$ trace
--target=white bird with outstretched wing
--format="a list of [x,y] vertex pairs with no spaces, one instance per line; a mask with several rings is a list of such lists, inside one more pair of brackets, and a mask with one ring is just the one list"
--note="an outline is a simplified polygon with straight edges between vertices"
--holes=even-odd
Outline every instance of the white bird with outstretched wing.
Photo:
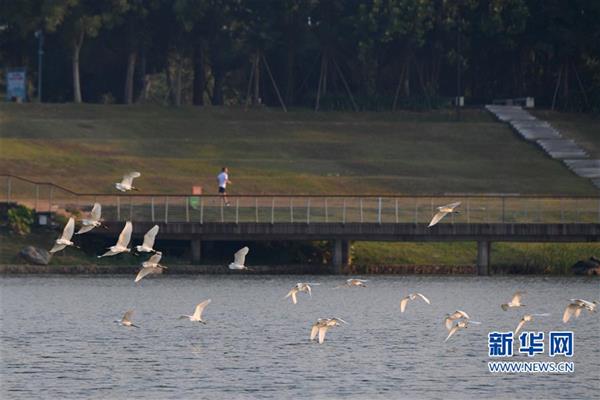
[[136,246],[137,252],[156,252],[153,248],[157,234],[159,230],[159,225],[154,225],[151,229],[146,232],[143,239],[143,244]]
[[300,282],[302,283],[297,283],[288,293],[285,297],[286,298],[291,297],[292,299],[293,304],[297,304],[297,293],[302,292],[309,294],[309,296],[312,296],[312,290],[311,285],[318,285],[318,283],[310,283]]
[[124,175],[121,181],[116,183],[115,184],[116,189],[122,192],[126,192],[132,190],[139,190],[135,187],[131,185],[133,185],[133,180],[141,176],[142,175],[138,172],[131,172],[124,174]]
[[229,269],[234,270],[249,270],[249,268],[245,266],[245,258],[249,251],[249,247],[243,247],[243,248],[237,251],[234,255],[234,261],[228,265]]
[[565,309],[562,319],[563,323],[567,323],[573,315],[576,318],[578,318],[584,309],[588,310],[590,313],[597,312],[598,301],[591,302],[586,300],[580,299],[570,299],[570,302]]
[[515,337],[525,324],[525,323],[533,321],[535,316],[547,316],[551,315],[547,313],[543,313],[541,314],[526,314],[522,317],[517,326],[514,332]]
[[100,203],[95,202],[93,207],[91,211],[89,219],[82,219],[82,225],[78,232],[76,233],[77,235],[82,234],[88,232],[97,227],[102,225],[101,220],[101,207]]
[[159,264],[162,256],[162,252],[157,252],[148,259],[148,260],[142,263],[142,267],[138,273],[135,279],[135,283],[139,282],[142,279],[148,275],[153,274],[158,274],[162,273],[164,269],[167,269],[167,267]]
[[400,309],[402,313],[405,311],[407,304],[410,300],[414,300],[418,298],[422,299],[425,303],[430,304],[431,304],[430,300],[422,294],[420,293],[412,293],[407,296],[401,299],[400,304]]
[[444,324],[447,330],[451,330],[453,321],[460,319],[466,319],[466,320],[470,319],[470,316],[465,312],[461,310],[456,310],[455,312],[447,314],[444,319]]
[[351,278],[347,280],[346,281],[345,285],[351,287],[367,287],[366,282],[370,281],[368,280],[355,278]]
[[202,319],[202,314],[207,305],[211,303],[211,299],[207,299],[197,305],[193,314],[191,315],[183,315],[178,318],[181,319],[188,319],[193,322],[207,323]]
[[134,312],[134,310],[127,310],[120,321],[115,322],[119,323],[124,326],[131,327],[140,328],[132,322],[131,318]]
[[63,249],[68,246],[72,246],[77,247],[71,240],[74,233],[74,229],[75,223],[73,218],[69,218],[69,219],[63,230],[61,237],[57,238],[53,247],[50,251],[50,253],[54,253]]
[[127,221],[124,227],[119,236],[117,243],[113,246],[109,247],[109,251],[98,257],[99,258],[107,256],[111,256],[122,253],[126,252],[130,252],[132,250],[128,246],[131,238],[132,230],[132,223],[129,221]]
[[505,311],[506,311],[510,308],[514,308],[523,307],[526,305],[521,303],[522,297],[522,295],[526,293],[522,291],[518,291],[514,293],[514,294],[509,303],[501,304],[501,308]]
[[443,206],[437,207],[438,212],[434,215],[428,226],[429,227],[431,227],[435,225],[443,218],[448,214],[454,213],[458,213],[459,212],[454,209],[459,206],[462,202],[455,202]]
[[347,324],[347,322],[340,318],[335,317],[333,318],[320,318],[313,324],[311,328],[310,339],[311,341],[315,339],[318,334],[318,343],[321,344],[323,343],[327,332],[331,327],[339,326],[341,322],[342,323]]
[[479,322],[465,319],[459,321],[453,326],[449,329],[449,331],[448,335],[444,341],[445,342],[449,340],[455,333],[461,329],[466,329],[471,324],[482,324]]

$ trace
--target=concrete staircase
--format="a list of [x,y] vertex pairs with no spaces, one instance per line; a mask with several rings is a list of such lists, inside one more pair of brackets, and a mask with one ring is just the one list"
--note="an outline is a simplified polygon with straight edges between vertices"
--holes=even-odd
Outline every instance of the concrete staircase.
[[484,107],[500,120],[507,123],[524,139],[535,143],[552,158],[560,160],[577,175],[581,177],[591,179],[593,184],[600,189],[600,159],[591,159],[585,150],[580,147],[573,139],[564,138],[559,131],[546,121],[537,118],[519,106],[491,105]]

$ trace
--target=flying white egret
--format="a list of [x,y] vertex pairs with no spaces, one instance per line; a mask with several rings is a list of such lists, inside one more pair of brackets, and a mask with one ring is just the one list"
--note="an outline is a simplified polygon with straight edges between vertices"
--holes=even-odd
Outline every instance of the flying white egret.
[[459,330],[468,328],[470,324],[481,324],[481,322],[474,321],[472,320],[464,319],[459,321],[456,324],[450,328],[449,333],[445,340],[443,341],[445,342]]
[[158,251],[153,255],[146,261],[142,263],[142,267],[138,273],[135,279],[135,283],[139,282],[142,279],[146,276],[150,274],[160,274],[164,269],[168,268],[159,264],[162,254],[160,251]]
[[581,299],[570,299],[570,301],[580,305],[584,308],[588,310],[590,312],[597,312],[597,309],[598,301],[589,301]]
[[131,251],[131,249],[127,247],[129,244],[131,238],[132,228],[132,223],[129,221],[127,221],[124,227],[119,236],[117,243],[113,246],[109,247],[109,251],[98,257],[99,258],[107,256],[112,256],[117,254]]
[[470,316],[465,312],[460,310],[456,310],[455,312],[447,314],[444,319],[444,324],[447,330],[451,330],[453,321],[460,319],[470,320]]
[[367,287],[366,282],[368,282],[368,280],[353,278],[347,279],[345,285],[349,287]]
[[69,218],[69,219],[63,230],[61,237],[56,240],[54,245],[50,251],[50,253],[54,253],[64,249],[65,247],[69,246],[78,247],[71,241],[74,231],[74,227],[75,223],[73,218]]
[[570,320],[571,316],[578,318],[582,310],[586,309],[590,312],[597,312],[597,307],[598,301],[591,302],[586,300],[580,299],[570,299],[570,302],[565,309],[562,320],[564,324]]
[[207,305],[211,303],[211,299],[209,299],[202,302],[197,305],[193,314],[191,315],[183,315],[178,318],[181,319],[188,319],[193,322],[199,322],[205,324],[207,323],[202,319],[202,314]]
[[82,234],[88,232],[97,227],[102,225],[101,221],[101,207],[100,203],[95,202],[90,214],[90,218],[86,219],[82,219],[82,225],[78,232],[76,232],[77,235]]
[[234,270],[252,270],[250,269],[244,265],[245,263],[245,258],[249,251],[249,247],[243,247],[243,248],[237,251],[234,255],[234,261],[228,265],[229,269]]
[[551,315],[547,313],[543,313],[541,314],[525,314],[521,319],[516,328],[514,332],[515,337],[525,324],[525,323],[530,322],[534,320],[534,317],[541,316],[547,316]]
[[125,312],[125,313],[121,320],[122,321],[117,321],[115,322],[119,323],[124,326],[131,327],[139,328],[140,327],[134,324],[133,323],[131,319],[132,315],[134,312],[134,310],[129,310]]
[[138,190],[136,187],[132,186],[133,182],[133,179],[141,176],[142,175],[138,172],[131,172],[124,174],[124,175],[121,182],[119,182],[115,183],[115,185],[116,189],[122,192],[126,192],[132,190]]
[[323,343],[327,332],[331,327],[339,326],[341,322],[342,323],[347,324],[343,319],[334,317],[335,318],[320,318],[312,325],[311,329],[310,340],[314,340],[318,333],[318,343],[321,344]]
[[148,252],[157,252],[153,248],[155,241],[156,236],[159,230],[159,225],[154,225],[151,229],[146,232],[143,239],[143,244],[136,246],[137,253]]
[[292,299],[293,304],[297,304],[297,298],[296,294],[299,292],[304,292],[309,294],[309,296],[312,296],[311,292],[312,292],[311,284],[312,285],[318,285],[318,283],[297,283],[288,293],[285,297],[286,298],[291,297]]
[[456,202],[450,204],[438,207],[437,208],[438,212],[434,215],[428,227],[431,227],[435,225],[443,218],[448,214],[455,213],[459,213],[458,211],[454,211],[455,208],[459,206],[462,202]]
[[418,298],[420,298],[425,302],[428,304],[431,304],[430,300],[422,294],[420,293],[412,293],[407,296],[401,299],[400,304],[400,309],[402,313],[405,311],[406,306],[409,301],[410,300],[414,300]]
[[518,291],[516,292],[515,292],[510,302],[501,305],[501,307],[505,312],[509,308],[523,307],[526,305],[521,303],[522,295],[526,293],[522,291]]

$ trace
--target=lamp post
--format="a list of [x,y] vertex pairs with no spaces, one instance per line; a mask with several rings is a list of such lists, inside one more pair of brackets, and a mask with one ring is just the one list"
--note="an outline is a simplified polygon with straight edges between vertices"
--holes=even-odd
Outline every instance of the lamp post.
[[38,92],[37,90],[38,98],[38,102],[41,103],[42,101],[42,65],[43,51],[44,35],[42,30],[38,30],[35,32],[35,36],[38,40]]

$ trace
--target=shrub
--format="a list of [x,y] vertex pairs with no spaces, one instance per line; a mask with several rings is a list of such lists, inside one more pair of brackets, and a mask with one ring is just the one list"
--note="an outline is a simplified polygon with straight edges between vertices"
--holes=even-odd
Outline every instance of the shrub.
[[31,231],[31,226],[34,221],[34,214],[33,210],[21,205],[19,205],[8,210],[8,222],[10,230],[15,234],[23,236],[28,235]]

